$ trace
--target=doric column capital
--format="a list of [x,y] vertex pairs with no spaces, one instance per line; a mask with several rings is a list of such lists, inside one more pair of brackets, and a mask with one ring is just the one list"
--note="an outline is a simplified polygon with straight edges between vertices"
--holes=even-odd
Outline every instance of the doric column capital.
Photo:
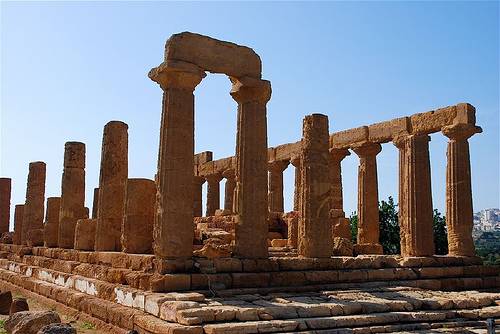
[[194,183],[201,186],[206,180],[205,179],[203,176],[194,176]]
[[451,140],[457,141],[458,140],[466,140],[476,133],[481,133],[482,129],[481,127],[469,124],[453,124],[453,125],[442,127],[442,133]]
[[176,61],[169,61],[161,64],[157,67],[151,69],[148,75],[150,79],[158,83],[163,90],[174,88],[193,91],[196,87],[206,75],[206,73],[198,67],[188,63]]
[[329,152],[331,156],[334,161],[342,161],[345,157],[350,155],[350,153],[348,149],[341,149],[335,148],[331,148],[330,147]]
[[233,99],[239,103],[254,102],[258,102],[267,103],[271,96],[271,85],[269,81],[265,80],[248,77],[244,77],[240,78],[230,77],[232,84],[232,88],[230,94],[233,98]]
[[401,149],[399,150],[404,149],[406,140],[408,138],[408,134],[400,134],[393,138],[392,142],[396,148]]
[[298,168],[300,167],[301,159],[300,154],[295,154],[297,155],[293,155],[290,159],[290,163],[295,167]]
[[228,180],[234,180],[236,176],[236,174],[235,169],[229,168],[231,169],[226,169],[222,174],[223,178],[226,178]]
[[278,161],[273,161],[268,163],[268,170],[271,172],[282,173],[287,167],[290,163],[290,161],[286,160],[276,160]]
[[356,144],[351,147],[354,152],[360,157],[375,156],[379,153],[381,152],[381,146],[379,143],[367,142],[368,141],[357,144]]
[[223,177],[222,173],[216,173],[214,174],[206,175],[205,178],[209,184],[213,183],[217,183],[221,181]]

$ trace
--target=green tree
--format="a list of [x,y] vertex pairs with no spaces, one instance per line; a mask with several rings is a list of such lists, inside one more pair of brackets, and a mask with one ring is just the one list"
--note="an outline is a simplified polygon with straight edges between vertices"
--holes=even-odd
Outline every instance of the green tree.
[[444,216],[442,216],[440,212],[436,209],[434,209],[433,222],[434,239],[435,249],[435,253],[438,255],[444,255],[448,254],[448,245],[447,236],[446,221]]
[[358,217],[356,212],[353,212],[349,218],[350,222],[351,235],[353,244],[356,244],[357,242],[357,235],[358,227],[357,229],[358,223]]
[[400,254],[400,229],[398,221],[398,215],[397,206],[394,202],[393,198],[390,195],[387,202],[383,200],[379,204],[379,211],[380,233],[380,242],[384,250],[384,254]]

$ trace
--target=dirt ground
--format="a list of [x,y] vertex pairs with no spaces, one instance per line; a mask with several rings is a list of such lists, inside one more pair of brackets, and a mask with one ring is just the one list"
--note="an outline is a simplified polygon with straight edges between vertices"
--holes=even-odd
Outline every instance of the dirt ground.
[[[95,325],[91,323],[79,321],[65,314],[58,312],[60,316],[63,323],[69,323],[73,327],[77,329],[77,334],[108,334],[104,331],[95,329]],[[41,311],[52,310],[54,309],[36,300],[29,298],[27,298],[29,309],[33,311]],[[13,293],[13,297],[21,297],[25,298],[27,297],[20,294]],[[5,320],[9,317],[5,315],[0,315],[0,320]],[[0,334],[7,333],[1,327],[0,329]]]

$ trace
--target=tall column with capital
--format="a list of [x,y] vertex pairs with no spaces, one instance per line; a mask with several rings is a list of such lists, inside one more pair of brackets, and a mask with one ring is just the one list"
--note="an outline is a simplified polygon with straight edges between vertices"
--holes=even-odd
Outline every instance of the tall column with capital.
[[205,178],[200,176],[194,176],[193,185],[194,188],[193,193],[194,194],[193,201],[193,213],[194,217],[199,217],[203,216],[202,199],[203,183],[205,182]]
[[424,134],[409,135],[404,141],[405,149],[404,155],[405,161],[403,164],[405,181],[403,184],[403,209],[402,220],[400,224],[401,233],[405,235],[403,238],[404,244],[401,255],[404,256],[430,256],[434,255],[433,208],[432,201],[430,159],[429,156],[429,145],[430,137]]
[[85,197],[85,144],[80,142],[65,142],[64,165],[61,187],[60,209],[59,220],[59,225],[57,231],[59,248],[74,248],[75,230],[77,219],[87,218],[84,205]]
[[238,104],[237,138],[236,149],[236,204],[237,222],[235,236],[235,248],[234,252],[236,256],[248,258],[264,258],[268,256],[267,238],[268,234],[268,211],[267,198],[268,194],[267,183],[267,112],[266,105],[271,96],[271,86],[269,81],[247,77],[242,78],[230,78],[233,84],[231,94]]
[[475,256],[475,248],[472,237],[473,219],[472,191],[471,182],[470,158],[468,138],[477,133],[482,133],[482,128],[467,124],[457,124],[442,128],[443,134],[449,138],[447,153],[446,188],[446,221],[448,232],[448,245],[449,255],[460,256]]
[[0,178],[0,234],[4,233],[9,231],[10,213],[11,189],[11,178]]
[[376,156],[381,150],[381,145],[377,143],[367,142],[352,147],[353,151],[358,155],[360,162],[358,169],[358,236],[357,245],[355,245],[355,252],[358,254],[383,254],[383,249],[379,242],[379,222],[378,191],[377,168]]
[[289,164],[289,160],[283,160],[277,161],[270,162],[268,166],[269,170],[269,175],[268,173],[269,181],[268,185],[269,187],[268,204],[269,208],[269,212],[284,212],[283,182],[283,172]]
[[228,212],[234,213],[234,196],[236,185],[235,174],[235,170],[233,169],[228,169],[223,172],[223,177],[226,178],[224,200],[224,210]]
[[206,216],[214,216],[216,211],[220,209],[220,182],[223,178],[221,174],[213,174],[205,176],[208,185],[207,190]]
[[128,174],[128,125],[120,121],[111,121],[106,124],[104,128],[103,135],[100,172],[97,220],[95,240],[95,251],[121,251],[121,230],[124,211],[126,190]]
[[21,241],[24,245],[30,241],[32,231],[36,230],[40,232],[43,228],[45,192],[46,170],[46,163],[39,161],[29,163],[29,171],[27,183],[26,198],[24,209],[24,215],[21,234]]
[[330,155],[329,168],[330,172],[331,192],[330,215],[332,222],[332,237],[339,237],[351,240],[351,235],[349,219],[345,218],[345,213],[343,209],[343,195],[341,161],[350,154],[348,149],[331,148],[329,151]]
[[407,241],[406,241],[408,232],[407,229],[408,224],[407,221],[407,209],[406,207],[407,203],[405,198],[407,190],[407,178],[406,173],[407,169],[406,164],[407,164],[406,155],[406,146],[405,141],[407,137],[407,134],[396,137],[393,139],[393,143],[399,151],[399,160],[398,164],[399,168],[398,179],[398,221],[400,228],[400,252],[402,256],[408,256],[407,246]]
[[149,77],[160,85],[163,91],[163,100],[158,161],[156,211],[154,227],[154,252],[158,257],[166,259],[186,258],[192,256],[194,235],[193,220],[193,203],[194,193],[193,188],[194,144],[194,90],[206,74],[196,66],[181,62],[177,63],[172,64],[164,63],[150,71]]
[[302,192],[301,201],[301,216],[299,217],[298,234],[298,255],[305,257],[309,257],[322,258],[331,256],[333,247],[331,235],[331,223],[329,218],[329,214],[331,201],[331,189],[328,148],[329,144],[328,119],[327,115],[317,114],[313,114],[305,117],[303,121],[303,131],[301,153]]
[[299,212],[301,208],[301,204],[300,201],[302,192],[301,189],[301,172],[300,155],[295,155],[290,159],[290,163],[295,167],[294,190],[294,194],[293,211]]

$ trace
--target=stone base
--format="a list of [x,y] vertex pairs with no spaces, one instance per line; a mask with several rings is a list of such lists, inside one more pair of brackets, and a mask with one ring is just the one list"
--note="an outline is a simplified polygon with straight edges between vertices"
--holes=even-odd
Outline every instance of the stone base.
[[379,244],[355,244],[353,250],[355,256],[358,255],[383,255],[383,249],[381,245]]

